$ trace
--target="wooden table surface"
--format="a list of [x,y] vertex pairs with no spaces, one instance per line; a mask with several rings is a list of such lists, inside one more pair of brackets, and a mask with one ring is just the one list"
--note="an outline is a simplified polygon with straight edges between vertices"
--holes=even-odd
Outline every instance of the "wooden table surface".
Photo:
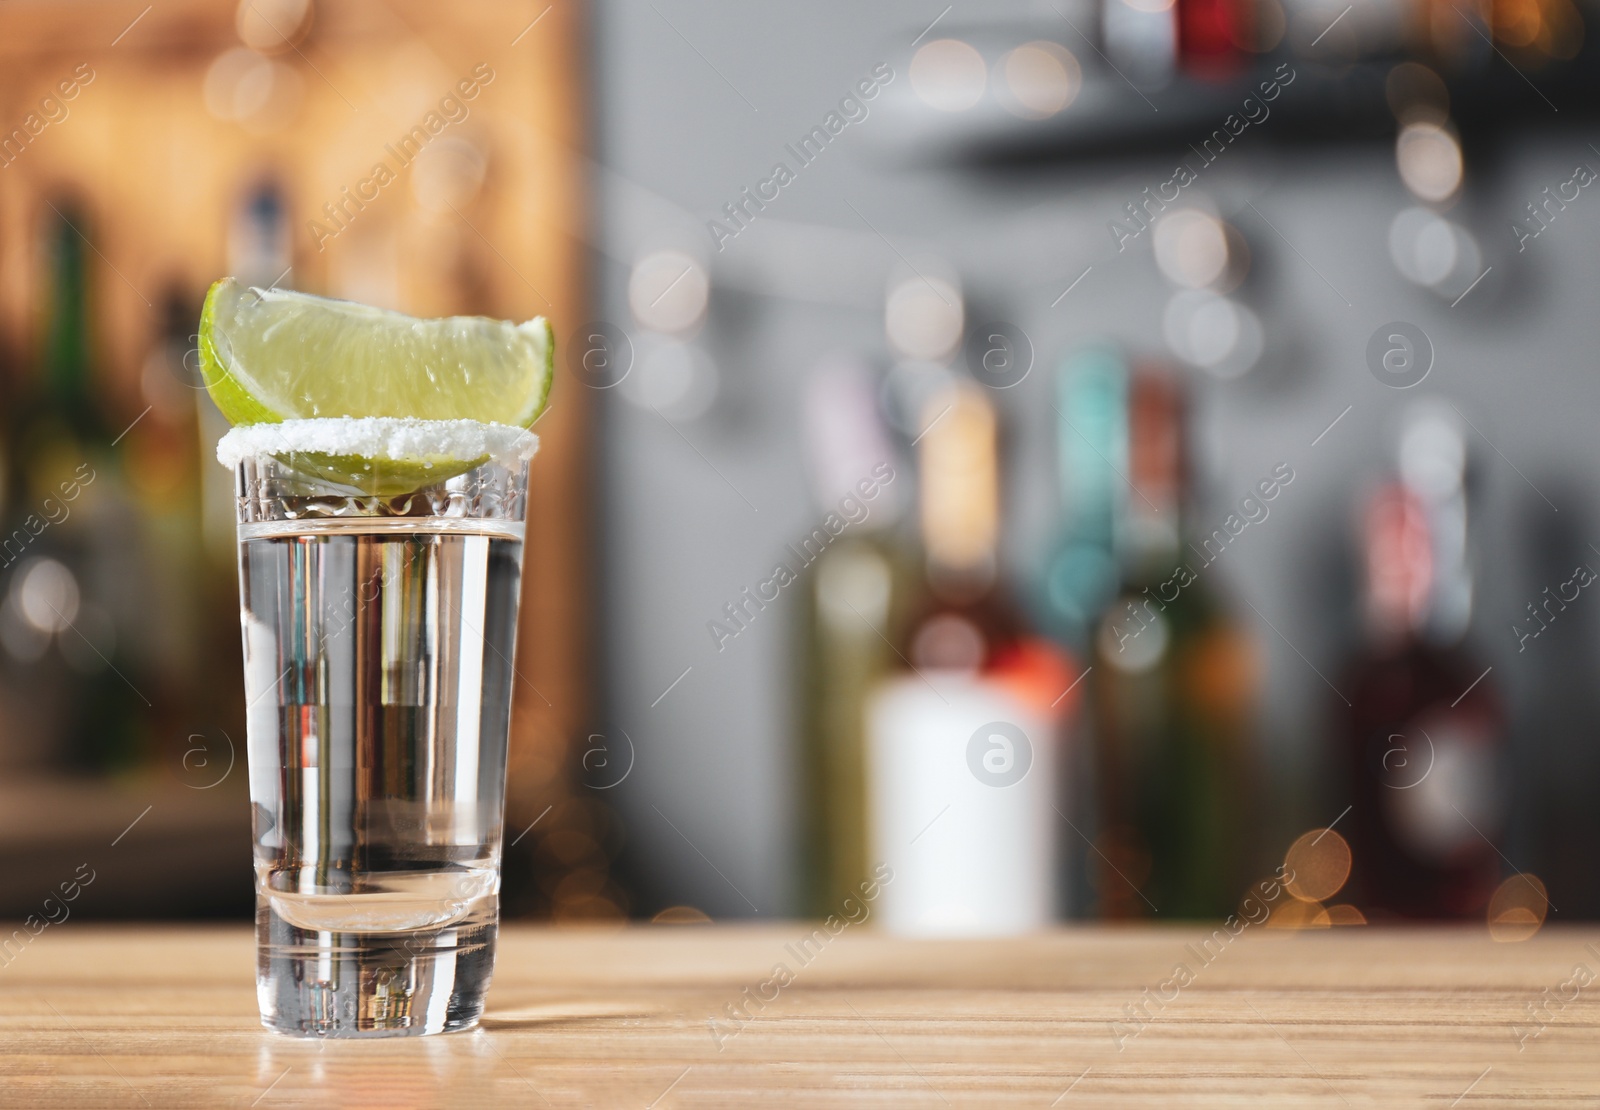
[[[0,970],[0,1107],[395,1107],[1006,1106],[1046,1108],[1121,1106],[1600,1105],[1600,929],[1548,928],[1524,943],[1492,943],[1484,929],[1255,931],[1204,948],[1201,928],[1076,929],[1004,942],[908,942],[853,928],[803,947],[810,925],[644,926],[618,930],[507,928],[483,1029],[472,1033],[392,1041],[305,1041],[267,1033],[256,1021],[253,937],[246,927],[136,928],[67,923],[47,930]],[[748,1021],[727,1013],[743,1001]]]

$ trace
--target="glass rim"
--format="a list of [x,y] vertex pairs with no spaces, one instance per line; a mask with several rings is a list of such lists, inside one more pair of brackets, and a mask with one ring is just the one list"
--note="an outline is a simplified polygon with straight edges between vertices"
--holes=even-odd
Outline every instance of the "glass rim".
[[[418,522],[426,520],[496,521],[520,525],[526,522],[529,461],[493,459],[437,466],[431,472],[413,463],[385,463],[380,460],[341,460],[313,453],[245,455],[235,465],[236,522],[239,526],[286,522],[373,519]],[[353,462],[366,468],[353,470],[346,464]]]

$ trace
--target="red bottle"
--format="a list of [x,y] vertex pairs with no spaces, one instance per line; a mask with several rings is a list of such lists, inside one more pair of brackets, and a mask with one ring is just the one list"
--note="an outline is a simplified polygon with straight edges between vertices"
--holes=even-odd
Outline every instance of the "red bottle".
[[1239,0],[1176,0],[1179,67],[1190,76],[1213,80],[1231,78],[1242,68],[1245,53],[1240,44],[1248,42],[1253,32],[1250,7]]

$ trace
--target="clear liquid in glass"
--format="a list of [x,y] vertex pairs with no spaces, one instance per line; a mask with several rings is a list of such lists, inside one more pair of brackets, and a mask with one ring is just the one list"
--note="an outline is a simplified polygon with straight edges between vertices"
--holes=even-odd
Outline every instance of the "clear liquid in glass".
[[471,1028],[478,1020],[493,964],[510,703],[524,526],[507,520],[351,518],[243,523],[239,530],[250,780],[255,832],[259,995],[264,1024],[284,1032],[342,1036],[423,1034]]

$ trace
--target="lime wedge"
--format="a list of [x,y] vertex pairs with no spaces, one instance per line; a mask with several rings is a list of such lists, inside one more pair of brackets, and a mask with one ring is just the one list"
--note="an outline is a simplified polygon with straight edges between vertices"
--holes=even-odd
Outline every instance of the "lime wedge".
[[541,316],[519,325],[483,317],[416,318],[378,308],[286,290],[246,288],[230,277],[213,284],[204,304],[198,336],[202,375],[210,394],[230,423],[241,425],[325,417],[397,417],[435,420],[460,419],[527,427],[544,411],[553,374],[553,340],[549,323]]

